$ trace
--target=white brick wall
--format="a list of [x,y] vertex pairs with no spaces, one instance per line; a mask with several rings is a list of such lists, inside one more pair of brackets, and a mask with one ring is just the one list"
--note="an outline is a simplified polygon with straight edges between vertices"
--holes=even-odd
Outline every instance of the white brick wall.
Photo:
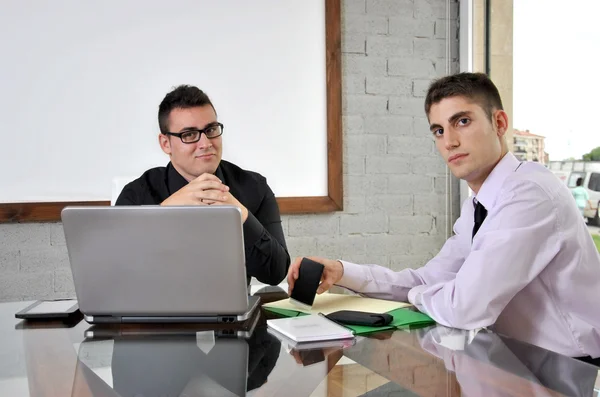
[[390,136],[388,139],[388,154],[401,154],[417,156],[424,155],[433,155],[434,147],[433,141],[427,136],[422,137],[406,136]]
[[367,38],[366,53],[368,56],[391,57],[395,57],[410,56],[413,51],[413,43],[412,38],[404,36],[399,36],[397,37],[376,35],[378,36],[370,36]]
[[392,114],[413,116],[424,112],[424,102],[422,98],[417,98],[412,96],[400,97],[389,97],[389,112]]
[[[374,16],[355,13],[347,14],[345,21],[344,32],[346,36],[357,33],[370,34],[368,35],[388,34],[388,18],[384,16]],[[345,10],[349,10],[347,6]]]
[[434,77],[437,75],[436,70],[436,62],[432,59],[397,58],[395,59],[389,59],[388,64],[388,74],[391,76],[410,76],[413,78],[421,78]]
[[344,54],[342,58],[343,70],[343,80],[345,81],[346,74],[364,76],[385,76],[387,71],[387,59],[383,57],[375,57],[371,56],[367,57],[363,55],[355,54]]
[[[283,227],[291,256],[314,255],[344,259],[362,263],[376,263],[396,269],[421,266],[437,252],[445,240],[447,182],[444,163],[437,156],[423,109],[424,95],[431,80],[446,72],[446,0],[342,0],[342,69],[344,148],[344,211],[340,213],[283,217]],[[1,224],[0,232],[0,301],[75,296],[61,224]],[[457,71],[458,3],[454,0],[451,4],[451,44],[452,70]],[[458,185],[454,182],[452,203],[455,218],[458,214]]]
[[413,0],[367,0],[366,3],[367,7],[366,8],[368,14],[373,15],[391,17],[389,16],[408,15],[412,15],[414,11],[414,7]]
[[412,83],[411,79],[403,77],[391,77],[393,76],[381,77],[376,76],[374,77],[367,77],[366,82],[366,94],[395,96],[406,96],[411,94],[412,90]]
[[389,20],[389,33],[392,35],[404,35],[408,33],[414,38],[429,38],[434,36],[435,34],[436,21],[428,19],[416,19],[411,15],[405,15],[400,17],[391,17]]
[[[342,27],[345,53],[343,57],[344,122],[344,204],[345,212],[335,215],[340,219],[338,235],[313,236],[317,251],[290,248],[292,256],[313,255],[345,259],[362,263],[376,263],[396,269],[421,266],[437,252],[446,239],[446,205],[452,206],[454,219],[458,214],[458,184],[453,180],[453,199],[447,204],[446,166],[437,154],[424,112],[424,96],[431,81],[446,72],[445,0],[367,0],[344,2]],[[452,70],[456,70],[457,28],[457,3],[453,2],[451,8]],[[299,218],[330,228],[331,215],[312,215]],[[312,236],[306,235],[301,242],[306,245]],[[360,43],[358,37],[364,37],[365,51]],[[298,217],[288,216],[291,222]],[[343,243],[348,237],[352,243]]]
[[[56,223],[51,224],[0,224],[0,240],[2,244],[0,248],[0,301],[67,297],[74,296],[74,288],[72,284],[67,253],[62,226]],[[64,282],[66,276],[69,281]]]
[[411,158],[408,156],[402,156],[385,154],[387,155],[375,156],[367,156],[366,161],[366,174],[400,174],[409,173],[412,167],[411,164]]
[[388,135],[388,143],[393,135],[413,135],[413,118],[409,116],[396,116],[384,115],[382,116],[365,116],[364,129],[367,137],[368,136],[376,134]]

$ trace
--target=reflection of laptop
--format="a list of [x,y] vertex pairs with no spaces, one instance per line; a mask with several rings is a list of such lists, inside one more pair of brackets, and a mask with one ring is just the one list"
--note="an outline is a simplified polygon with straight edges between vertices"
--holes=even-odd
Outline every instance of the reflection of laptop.
[[89,395],[111,397],[140,395],[147,396],[220,396],[224,397],[245,396],[247,388],[249,345],[245,338],[203,335],[153,336],[116,336],[112,342],[86,339],[79,347],[73,390],[73,396],[86,395],[85,391],[89,390]]
[[258,306],[259,297],[248,297],[241,213],[238,208],[231,206],[127,206],[107,207],[65,207],[61,215],[79,308],[89,323],[113,323],[236,322],[246,320]]

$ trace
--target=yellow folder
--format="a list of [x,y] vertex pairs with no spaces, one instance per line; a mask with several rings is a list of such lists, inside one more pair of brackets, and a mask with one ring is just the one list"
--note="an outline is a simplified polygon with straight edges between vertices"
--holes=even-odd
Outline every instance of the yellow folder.
[[287,299],[283,299],[278,301],[268,303],[263,305],[264,307],[278,309],[288,310],[312,314],[322,313],[326,315],[341,310],[350,310],[377,313],[386,313],[401,308],[412,306],[408,303],[370,298],[354,295],[350,295],[327,293],[316,295],[312,308],[309,310],[296,306]]

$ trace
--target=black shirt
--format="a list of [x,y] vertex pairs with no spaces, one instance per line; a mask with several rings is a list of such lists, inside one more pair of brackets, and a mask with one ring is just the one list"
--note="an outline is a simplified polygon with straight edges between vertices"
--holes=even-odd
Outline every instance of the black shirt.
[[[255,277],[258,281],[273,285],[280,283],[285,278],[290,262],[290,257],[286,247],[279,210],[274,194],[263,176],[257,173],[245,170],[222,159],[215,174],[222,182],[230,188],[230,192],[248,211],[248,217],[243,226],[247,278],[249,283],[251,277]],[[148,170],[139,178],[126,185],[114,205],[158,205],[174,193],[189,183],[170,163],[165,167],[159,167]]]

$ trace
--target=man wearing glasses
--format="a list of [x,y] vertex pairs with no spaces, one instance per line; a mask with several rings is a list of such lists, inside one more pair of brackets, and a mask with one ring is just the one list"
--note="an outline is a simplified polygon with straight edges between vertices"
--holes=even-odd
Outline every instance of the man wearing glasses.
[[161,149],[171,158],[166,167],[159,167],[148,170],[139,178],[126,185],[116,201],[116,205],[234,205],[241,209],[242,215],[248,282],[252,276],[264,283],[275,285],[282,281],[286,275],[290,262],[281,225],[281,219],[275,196],[262,175],[242,169],[231,163],[221,159],[223,124],[218,122],[216,112],[208,96],[197,87],[182,85],[167,94],[159,106],[158,118],[160,131],[158,138]]

